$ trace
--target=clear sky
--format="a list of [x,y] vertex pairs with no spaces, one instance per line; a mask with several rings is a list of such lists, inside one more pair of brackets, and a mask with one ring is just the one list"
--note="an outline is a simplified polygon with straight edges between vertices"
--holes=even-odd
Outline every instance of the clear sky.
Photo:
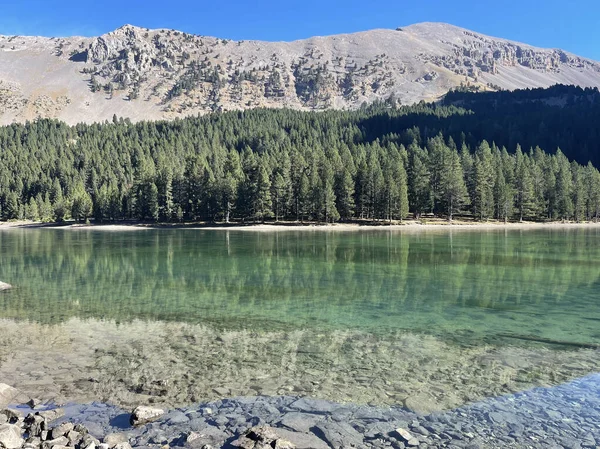
[[56,36],[80,35],[89,36],[99,35],[117,28],[126,23],[149,28],[170,28],[191,33],[232,39],[291,40],[314,36],[366,30],[376,28],[394,28],[424,21],[446,22],[490,35],[519,41],[542,47],[561,48],[586,57],[600,60],[600,0],[447,0],[309,0],[299,1],[287,0],[70,0],[0,0],[0,34],[9,35],[18,34]]

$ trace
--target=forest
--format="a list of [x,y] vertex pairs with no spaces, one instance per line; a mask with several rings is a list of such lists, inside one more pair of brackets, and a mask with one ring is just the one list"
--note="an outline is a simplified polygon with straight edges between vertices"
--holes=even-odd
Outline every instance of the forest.
[[451,220],[457,216],[479,220],[596,221],[600,214],[600,173],[594,164],[600,163],[600,131],[596,125],[600,116],[600,94],[597,89],[584,89],[571,86],[556,86],[544,89],[489,93],[450,92],[443,102],[401,106],[393,98],[351,111],[302,112],[285,109],[260,109],[212,114],[172,121],[130,123],[128,119],[113,118],[112,122],[71,126],[55,120],[42,119],[0,128],[0,220],[26,219],[46,222],[93,219],[99,222],[130,220],[170,222],[224,221],[255,222],[289,220],[323,222],[348,221],[399,221],[408,217],[438,216]]

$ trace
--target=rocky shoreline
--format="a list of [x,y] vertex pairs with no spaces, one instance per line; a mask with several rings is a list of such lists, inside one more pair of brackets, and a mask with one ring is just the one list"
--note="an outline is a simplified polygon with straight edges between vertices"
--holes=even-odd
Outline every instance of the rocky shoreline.
[[395,448],[544,448],[597,449],[600,445],[600,374],[595,374],[557,387],[533,389],[525,392],[482,401],[448,411],[422,415],[397,407],[378,407],[343,404],[323,400],[285,396],[275,397],[244,397],[220,400],[168,411],[147,407],[136,408],[132,413],[106,403],[68,404],[60,408],[31,401],[26,405],[8,407],[6,401],[20,397],[17,390],[4,385],[0,390],[0,447],[8,449],[128,449],[132,447],[183,447],[193,449],[214,449],[223,448],[259,449],[274,448],[286,449]]

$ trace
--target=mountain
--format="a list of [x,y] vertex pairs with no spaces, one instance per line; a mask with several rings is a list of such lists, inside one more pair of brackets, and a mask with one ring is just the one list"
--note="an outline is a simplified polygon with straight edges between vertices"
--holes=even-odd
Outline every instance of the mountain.
[[439,99],[449,90],[463,85],[471,89],[490,90],[544,87],[559,83],[589,87],[600,86],[600,63],[558,49],[543,49],[503,39],[493,38],[443,23],[423,23],[393,30],[376,30],[287,42],[238,41],[193,35],[167,29],[151,30],[127,25],[97,38],[72,37],[59,38],[0,36],[0,124],[22,122],[40,117],[61,119],[69,123],[104,121],[116,115],[136,121],[146,119],[170,119],[209,112],[264,107],[286,107],[305,110],[354,109],[379,99],[405,104]]

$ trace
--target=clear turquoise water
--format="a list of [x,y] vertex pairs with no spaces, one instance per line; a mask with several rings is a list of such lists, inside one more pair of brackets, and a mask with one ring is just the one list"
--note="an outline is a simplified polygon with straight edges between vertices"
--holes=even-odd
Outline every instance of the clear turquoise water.
[[114,232],[48,229],[30,230],[13,229],[0,232],[0,280],[16,286],[12,292],[0,294],[0,317],[56,324],[73,317],[125,321],[137,319],[211,324],[229,329],[354,329],[375,333],[405,331],[434,334],[449,341],[468,344],[520,342],[504,334],[550,339],[579,344],[600,344],[600,231],[596,228],[579,229],[512,231],[430,231],[411,233],[370,230],[351,232],[313,231],[282,231],[270,232],[187,230],[145,230],[137,232]]

